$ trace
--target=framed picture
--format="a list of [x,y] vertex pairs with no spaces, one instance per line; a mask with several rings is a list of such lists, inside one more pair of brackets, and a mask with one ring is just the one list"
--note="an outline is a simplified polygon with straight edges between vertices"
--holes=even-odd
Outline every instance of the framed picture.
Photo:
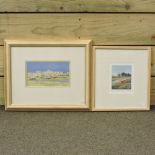
[[150,47],[118,47],[114,46],[110,47],[106,46],[95,46],[93,49],[93,67],[92,78],[93,76],[92,85],[92,111],[119,111],[126,110],[124,111],[133,110],[149,110],[150,106],[150,66],[151,64],[150,59],[151,55],[151,51]]
[[89,78],[90,70],[89,65],[90,45],[91,41],[79,41],[63,42],[41,41],[34,40],[30,41],[24,40],[5,40],[5,109],[8,110],[48,110],[85,110],[89,109],[89,95],[90,89],[89,82],[90,82]]

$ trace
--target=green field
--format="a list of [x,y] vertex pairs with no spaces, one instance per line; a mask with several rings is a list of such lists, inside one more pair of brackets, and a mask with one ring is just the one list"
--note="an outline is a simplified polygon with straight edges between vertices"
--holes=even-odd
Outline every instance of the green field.
[[41,80],[38,80],[34,79],[36,80],[31,80],[27,79],[26,84],[28,86],[35,86],[33,87],[38,86],[48,86],[46,87],[55,86],[61,86],[66,87],[70,86],[70,80],[68,79],[53,79],[43,80],[39,79]]

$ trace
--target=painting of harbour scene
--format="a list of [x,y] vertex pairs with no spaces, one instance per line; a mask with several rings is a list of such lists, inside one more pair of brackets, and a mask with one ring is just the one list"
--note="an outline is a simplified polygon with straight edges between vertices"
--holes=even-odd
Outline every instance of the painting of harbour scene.
[[37,87],[43,86],[47,87],[58,86],[66,87],[70,86],[70,62],[68,61],[32,61],[27,61],[26,64],[26,86],[34,87],[39,86]]
[[112,65],[112,90],[121,90],[119,89],[126,90],[131,90],[132,82],[132,65]]

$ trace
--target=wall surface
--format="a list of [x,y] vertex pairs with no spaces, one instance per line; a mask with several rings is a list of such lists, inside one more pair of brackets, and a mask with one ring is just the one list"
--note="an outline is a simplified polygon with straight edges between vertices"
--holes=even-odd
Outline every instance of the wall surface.
[[3,65],[4,44],[3,40],[7,38],[16,38],[20,37],[31,38],[49,38],[56,39],[63,38],[71,40],[74,39],[93,39],[93,45],[115,45],[134,46],[147,45],[152,47],[152,62],[151,85],[151,104],[154,104],[155,100],[155,0],[87,0],[38,0],[40,1],[32,0],[0,0],[0,104],[4,104],[4,91],[3,87],[4,75],[4,63]]

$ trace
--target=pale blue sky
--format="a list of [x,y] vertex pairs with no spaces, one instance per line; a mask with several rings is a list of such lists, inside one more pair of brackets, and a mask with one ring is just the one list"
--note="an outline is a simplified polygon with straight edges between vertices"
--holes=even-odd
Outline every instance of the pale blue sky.
[[43,62],[39,61],[35,62],[36,61],[32,62],[28,62],[30,61],[26,62],[27,67],[27,71],[29,72],[44,71],[51,70],[49,71],[62,72],[69,72],[69,62],[66,61],[62,62],[64,61],[60,62],[62,61],[58,62],[60,61],[56,62],[51,62],[53,61],[49,62],[45,62],[47,61]]
[[123,72],[128,73],[130,73],[131,75],[132,70],[132,66],[130,65],[112,65],[112,75],[117,75]]

